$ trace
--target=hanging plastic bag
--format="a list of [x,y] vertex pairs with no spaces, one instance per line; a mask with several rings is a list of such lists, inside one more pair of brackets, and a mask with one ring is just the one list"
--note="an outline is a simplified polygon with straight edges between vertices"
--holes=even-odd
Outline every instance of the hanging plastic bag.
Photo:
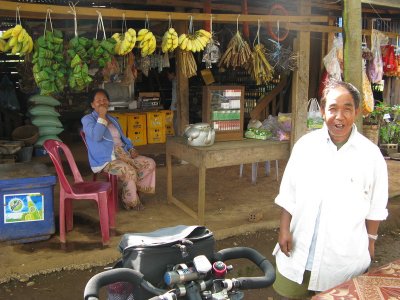
[[393,45],[386,45],[381,47],[382,54],[383,68],[385,75],[390,76],[394,73],[393,72],[397,70],[397,63],[395,53],[395,49]]
[[308,111],[307,116],[307,125],[308,131],[312,131],[313,130],[322,128],[324,121],[321,113],[319,104],[317,99],[312,97],[309,101]]
[[371,50],[373,54],[374,57],[372,61],[368,64],[367,73],[367,74],[369,78],[372,83],[377,83],[381,81],[383,76],[383,64],[381,52],[381,45],[383,45],[387,44],[388,40],[388,38],[382,33],[377,30],[372,29],[371,40]]
[[323,62],[326,70],[331,78],[333,78],[337,80],[341,80],[341,70],[339,61],[337,55],[337,48],[333,47],[329,52],[323,59]]

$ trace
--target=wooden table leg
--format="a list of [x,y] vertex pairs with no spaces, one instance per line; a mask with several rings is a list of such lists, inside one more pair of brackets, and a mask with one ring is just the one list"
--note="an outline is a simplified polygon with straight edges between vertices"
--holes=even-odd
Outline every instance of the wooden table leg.
[[199,224],[201,225],[205,225],[205,193],[206,173],[206,169],[203,165],[199,167],[199,175],[198,196],[198,216]]
[[170,203],[171,203],[172,197],[172,156],[171,154],[167,152],[166,155],[166,159],[167,177],[167,202]]

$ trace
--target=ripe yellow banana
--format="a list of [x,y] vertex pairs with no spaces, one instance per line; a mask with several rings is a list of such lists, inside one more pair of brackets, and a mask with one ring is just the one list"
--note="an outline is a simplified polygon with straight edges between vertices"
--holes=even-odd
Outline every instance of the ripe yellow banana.
[[130,28],[129,27],[128,31],[130,35],[136,39],[136,31],[134,29]]
[[178,44],[181,45],[186,38],[186,34],[181,34],[178,39]]
[[5,50],[6,42],[2,39],[0,39],[0,52],[5,52]]
[[192,46],[192,41],[189,37],[188,40],[185,50],[190,51],[191,51],[193,47]]
[[11,53],[15,55],[15,54],[19,53],[22,47],[22,44],[21,43],[17,43],[17,45],[16,43],[12,49]]
[[32,38],[29,36],[29,42],[28,40],[29,45],[28,52],[26,53],[31,53],[33,49],[34,45]]
[[18,41],[17,37],[14,36],[8,40],[8,43],[10,47],[14,47],[18,42]]
[[202,48],[202,50],[203,50],[207,43],[207,41],[205,37],[203,36],[199,36],[201,35],[197,36],[196,40],[201,44]]
[[182,50],[186,50],[186,49],[189,39],[185,36],[181,43],[179,43],[179,45],[181,49]]
[[142,45],[141,50],[142,54],[143,52],[147,53],[149,49],[149,42],[145,41],[144,43],[142,40],[141,45]]
[[22,29],[17,37],[18,42],[21,43],[25,38],[27,34],[26,30],[24,29]]
[[144,28],[140,30],[139,31],[137,35],[137,41],[142,41],[144,36],[150,31],[146,28]]
[[19,24],[18,24],[13,28],[12,32],[12,36],[14,37],[18,37],[18,36],[22,30],[23,29],[21,25]]
[[201,30],[196,31],[209,39],[211,38],[211,34],[210,32],[203,29],[199,29]]
[[112,36],[112,38],[118,42],[119,40],[120,42],[120,33],[114,33]]
[[1,38],[5,40],[5,39],[9,39],[12,35],[12,33],[14,29],[14,28],[15,27],[11,28],[5,31],[1,37]]
[[28,51],[30,47],[29,38],[25,44],[22,44],[22,46],[21,53],[24,54],[29,53]]
[[179,37],[175,36],[174,37],[172,40],[172,48],[173,50],[177,48],[178,46],[178,38]]
[[144,36],[142,41],[146,41],[152,38],[153,34],[151,31],[148,31]]

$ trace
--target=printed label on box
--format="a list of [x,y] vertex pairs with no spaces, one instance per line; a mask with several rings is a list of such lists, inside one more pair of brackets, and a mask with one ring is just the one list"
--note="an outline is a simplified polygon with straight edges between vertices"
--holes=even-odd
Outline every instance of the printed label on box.
[[12,194],[4,195],[3,199],[4,211],[4,223],[6,224],[10,223],[25,222],[39,221],[44,220],[44,198],[43,194],[39,193],[29,193],[25,194]]

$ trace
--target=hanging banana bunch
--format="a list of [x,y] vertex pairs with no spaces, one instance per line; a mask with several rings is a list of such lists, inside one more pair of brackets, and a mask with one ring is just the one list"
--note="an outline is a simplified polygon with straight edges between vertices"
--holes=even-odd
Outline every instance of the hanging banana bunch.
[[133,49],[136,43],[137,38],[136,36],[136,32],[133,28],[129,28],[124,34],[116,33],[111,37],[116,41],[115,49],[114,47],[115,54],[119,55],[124,56],[131,52]]
[[199,29],[201,30],[197,30],[194,34],[183,34],[181,35],[179,40],[181,41],[181,49],[184,50],[188,51],[197,52],[203,51],[209,42],[211,38],[211,33],[203,29]]
[[153,33],[149,30],[149,22],[148,17],[146,14],[145,28],[139,30],[137,37],[137,41],[140,42],[138,46],[141,50],[141,56],[144,57],[148,56],[154,53],[155,50],[157,45],[156,38]]
[[198,30],[195,32],[193,32],[193,24],[192,17],[191,17],[189,26],[189,30],[187,34],[184,33],[179,36],[178,43],[181,50],[186,51],[199,52],[203,50],[209,42],[211,38],[211,33],[203,29]]
[[176,31],[172,26],[171,18],[169,15],[169,28],[164,34],[162,40],[161,48],[163,53],[172,52],[178,47],[178,35]]
[[17,8],[17,22],[19,19],[19,24],[17,24],[13,27],[4,32],[0,39],[0,52],[11,53],[15,55],[18,54],[21,56],[31,53],[33,49],[33,41],[31,37],[23,27],[22,28],[19,12],[19,8]]
[[149,29],[145,28],[142,28],[138,33],[137,41],[141,43],[139,43],[139,47],[141,50],[141,56],[144,57],[148,56],[154,53],[154,52],[156,48],[156,39],[154,35]]
[[178,47],[178,35],[174,28],[170,27],[164,34],[162,40],[161,48],[163,53],[172,52]]
[[257,43],[254,47],[252,54],[252,63],[248,67],[248,71],[250,71],[251,77],[255,80],[257,85],[265,84],[269,82],[273,79],[273,75],[274,71],[273,68],[268,61],[266,57],[266,50],[265,46],[260,43],[259,33],[260,29],[260,21],[258,21],[258,29],[256,37]]

